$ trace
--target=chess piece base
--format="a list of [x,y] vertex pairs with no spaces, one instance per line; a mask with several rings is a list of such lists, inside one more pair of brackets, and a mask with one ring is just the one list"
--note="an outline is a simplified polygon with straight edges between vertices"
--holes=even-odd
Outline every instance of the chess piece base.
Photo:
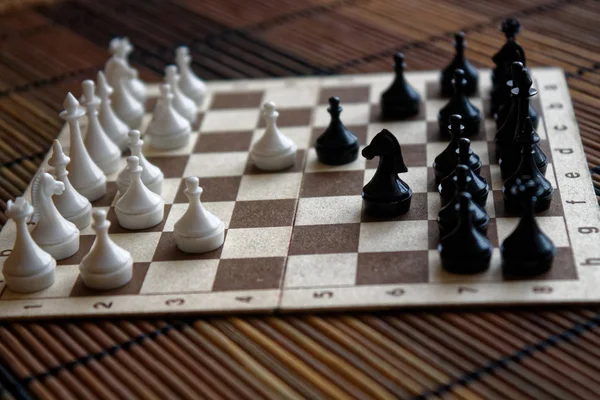
[[149,133],[150,141],[151,144],[154,148],[162,150],[172,150],[181,148],[185,146],[189,143],[190,137],[191,132],[187,129],[175,134],[168,135],[164,135]]
[[99,199],[106,194],[106,176],[101,176],[98,180],[91,185],[83,188],[75,187],[75,190],[91,202]]
[[79,230],[86,228],[90,224],[91,218],[91,211],[92,207],[89,203],[77,213],[72,215],[68,215],[61,212],[64,218],[75,225]]
[[255,166],[261,170],[272,171],[281,170],[286,169],[291,167],[295,164],[296,160],[297,146],[292,146],[282,154],[274,156],[251,154],[251,159]]
[[80,271],[84,284],[89,288],[103,290],[114,289],[122,286],[126,284],[131,280],[133,273],[132,267],[133,261],[130,257],[119,269],[110,274],[95,274],[84,271]]
[[385,104],[381,103],[381,118],[384,120],[400,120],[404,119],[409,118],[418,114],[420,109],[419,103],[408,105],[397,105]]
[[[443,269],[451,273],[464,275],[469,274],[477,274],[486,271],[489,267],[492,252],[491,251],[480,254],[476,258],[456,260],[444,260],[442,257],[441,264]],[[441,254],[441,245],[439,245],[438,250]]]
[[375,216],[394,216],[404,214],[408,212],[410,208],[412,196],[412,190],[405,198],[388,202],[377,201],[370,199],[366,194],[362,193],[365,214]]
[[152,210],[148,212],[140,214],[133,214],[125,213],[115,206],[115,212],[120,226],[126,229],[135,230],[147,229],[156,225],[162,222],[164,215],[164,204],[161,202]]
[[[553,252],[535,260],[513,259],[502,257],[503,261],[502,263],[503,273],[510,276],[517,277],[530,277],[542,274],[548,271],[552,266],[555,254],[555,249]],[[502,255],[504,252],[504,248],[502,245],[501,250]]]
[[330,148],[325,148],[317,144],[315,146],[316,151],[319,161],[325,164],[330,165],[341,165],[350,163],[356,160],[358,156],[359,151],[359,147],[358,142],[347,147],[342,147],[338,149],[334,150]]
[[198,238],[184,236],[175,232],[174,234],[177,247],[182,251],[188,253],[203,253],[215,250],[223,245],[224,241],[224,234],[225,232],[223,223],[220,224],[211,235]]
[[75,254],[79,249],[79,231],[75,231],[72,235],[62,242],[56,244],[46,245],[42,243],[37,243],[41,248],[48,253],[56,260],[61,260],[69,257]]
[[14,292],[23,293],[27,293],[36,292],[48,288],[54,283],[55,279],[56,260],[52,259],[50,263],[42,270],[33,276],[17,276],[5,273],[4,275],[8,288]]

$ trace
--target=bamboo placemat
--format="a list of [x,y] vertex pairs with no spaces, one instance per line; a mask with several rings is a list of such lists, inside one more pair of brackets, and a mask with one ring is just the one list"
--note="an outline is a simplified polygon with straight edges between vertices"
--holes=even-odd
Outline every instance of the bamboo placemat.
[[[53,321],[0,324],[0,398],[250,398],[534,398],[597,398],[600,394],[600,313],[598,308],[573,308],[557,310],[539,309],[464,311],[429,311],[346,314],[342,315],[241,317],[170,320]],[[490,58],[503,41],[497,25],[504,17],[518,15],[525,29],[518,38],[525,48],[530,66],[551,65],[565,69],[597,194],[600,195],[600,87],[600,2],[592,1],[506,0],[502,2],[459,1],[271,0],[252,1],[129,0],[0,2],[0,84],[0,207],[23,191],[62,124],[58,116],[66,90],[77,91],[82,79],[93,76],[108,57],[105,47],[112,36],[127,35],[138,48],[131,58],[145,79],[158,80],[176,45],[185,43],[191,46],[196,70],[207,79],[389,71],[390,55],[402,49],[411,69],[441,69],[451,57],[451,33],[463,29],[467,34],[470,59],[479,67],[490,67]]]

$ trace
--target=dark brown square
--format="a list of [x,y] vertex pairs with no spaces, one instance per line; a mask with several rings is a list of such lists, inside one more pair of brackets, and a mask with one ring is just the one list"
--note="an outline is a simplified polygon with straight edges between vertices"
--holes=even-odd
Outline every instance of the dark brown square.
[[[577,270],[571,248],[564,247],[560,247],[556,249],[557,251],[551,269],[545,273],[534,277],[535,280],[543,280],[547,281],[556,280],[577,280],[578,278]],[[505,274],[504,279],[509,280],[530,280],[533,278],[519,278],[506,275]]]
[[[299,108],[295,109],[278,109],[279,116],[277,120],[277,126],[280,127],[305,126],[311,124],[312,110],[311,108]],[[264,128],[267,126],[261,114],[259,117],[258,128]]]
[[57,260],[57,265],[75,265],[80,263],[83,258],[89,251],[96,238],[96,235],[80,235],[79,240],[79,248],[77,252],[73,255],[65,259]]
[[[440,242],[439,227],[436,220],[428,220],[428,248],[431,250],[436,250],[438,245]],[[491,242],[494,247],[497,248],[499,247],[499,242],[497,230],[497,224],[495,218],[491,218],[488,226],[486,235]]]
[[441,90],[441,85],[439,80],[434,80],[436,81],[430,81],[426,82],[426,100],[440,99],[447,98],[447,96],[443,96]]
[[395,221],[422,220],[426,220],[428,216],[428,210],[427,193],[413,193],[410,208],[408,212],[404,214],[392,217],[377,217],[365,214],[364,206],[361,215],[361,222]]
[[174,233],[172,232],[163,232],[157,246],[152,260],[153,262],[162,261],[198,260],[211,259],[219,259],[222,251],[222,246],[215,250],[205,253],[186,253],[178,249],[176,245]]
[[416,115],[400,120],[396,120],[384,119],[381,114],[381,107],[379,103],[371,105],[370,116],[370,123],[379,122],[402,121],[406,121],[425,120],[426,116],[425,103],[421,102],[419,106],[419,111]]
[[[547,216],[564,216],[561,197],[559,189],[555,189],[552,198],[549,209],[545,211],[535,214],[540,217]],[[505,210],[503,194],[501,190],[493,190],[493,198],[496,216],[497,218],[506,217],[519,217],[519,213],[512,212]]]
[[260,108],[263,96],[263,91],[250,91],[248,92],[222,93],[215,93],[213,97],[210,109],[214,110],[219,109],[249,108]]
[[369,96],[370,86],[354,86],[352,87],[326,87],[321,89],[319,97],[319,104],[327,104],[329,98],[335,96],[340,98],[340,102],[342,106],[346,103],[358,103],[369,102]]
[[[408,168],[413,167],[426,166],[426,144],[405,144],[401,146],[403,159]],[[366,160],[366,169],[373,169],[377,168],[380,159],[376,157],[371,160]]]
[[97,290],[91,289],[85,286],[81,277],[81,275],[79,275],[70,294],[70,297],[108,296],[131,295],[135,295],[139,294],[142,285],[149,267],[150,263],[133,263],[133,275],[131,281],[124,285],[118,288],[110,290]]
[[547,140],[541,140],[539,144],[540,147],[542,151],[543,151],[547,158],[548,163],[552,163],[553,162],[552,160],[553,158],[552,151],[549,145],[549,141]]
[[269,171],[262,170],[255,166],[250,157],[248,159],[244,173],[246,175],[270,174],[275,173],[295,172],[299,172],[303,171],[306,157],[305,158],[306,150],[297,150],[296,157],[296,161],[294,165],[285,170]]
[[407,251],[404,252],[359,253],[358,258],[356,278],[356,285],[404,284],[411,283],[428,283],[428,255],[427,251]]
[[284,266],[285,258],[281,257],[275,257],[271,258],[231,259],[220,260],[212,290],[217,291],[244,290],[258,290],[277,289],[280,287]]
[[[450,142],[450,135],[446,129],[441,133],[438,121],[428,121],[426,128],[427,142]],[[483,119],[480,124],[480,128],[479,132],[475,134],[468,137],[471,141],[488,141],[488,139]],[[492,139],[493,141],[493,134]]]
[[306,173],[305,172],[301,190],[301,197],[311,197],[334,196],[353,195],[361,192],[363,186],[364,170],[358,171],[342,171],[328,172]]
[[[239,188],[241,180],[241,176],[235,176],[231,177],[221,177],[199,178],[199,185],[203,188],[202,201],[210,202],[211,201],[235,201]],[[173,203],[187,203],[188,200],[184,193],[185,185],[185,181],[182,179]]]
[[197,114],[197,118],[195,122],[191,125],[192,131],[195,132],[199,131],[199,130],[202,125],[203,120],[204,116],[204,112],[203,114],[202,112]]
[[296,203],[296,199],[286,199],[284,200],[243,201],[236,202],[230,223],[230,228],[247,228],[264,227],[291,226],[293,221]]
[[201,134],[196,143],[194,150],[195,153],[216,152],[228,152],[249,151],[253,133],[252,131],[239,131],[237,132],[222,132],[214,134]]
[[164,204],[164,216],[162,221],[158,224],[152,227],[146,229],[140,230],[131,230],[124,228],[119,224],[114,206],[110,208],[107,214],[107,218],[111,223],[109,230],[109,234],[120,233],[147,232],[161,232],[167,219],[171,206],[170,204]]
[[329,225],[295,226],[293,232],[289,253],[290,255],[313,254],[342,253],[349,253],[358,251],[358,244],[360,228],[360,224],[333,224]]
[[189,156],[185,155],[186,156],[151,156],[146,159],[151,163],[160,168],[163,173],[165,178],[178,178],[183,176],[184,172]]
[[107,182],[106,184],[107,190],[105,195],[99,199],[91,203],[93,207],[106,207],[110,206],[118,190],[118,186],[117,186],[116,182]]
[[[352,132],[357,138],[360,145],[366,145],[367,139],[367,125],[353,125],[351,126],[346,126],[346,128]],[[323,134],[327,128],[313,128],[311,135],[311,147],[314,147],[316,142],[317,138]]]

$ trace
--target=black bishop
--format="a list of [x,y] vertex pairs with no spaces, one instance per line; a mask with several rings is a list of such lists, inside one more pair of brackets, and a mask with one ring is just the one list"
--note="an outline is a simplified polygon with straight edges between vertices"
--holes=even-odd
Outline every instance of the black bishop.
[[401,52],[394,55],[394,61],[395,79],[389,88],[382,93],[380,101],[382,119],[387,120],[395,120],[404,119],[415,115],[419,113],[421,98],[414,88],[406,81],[404,72],[406,67],[404,60],[404,56]]
[[464,126],[464,136],[469,137],[479,132],[481,119],[480,112],[469,100],[465,92],[465,88],[467,83],[463,69],[455,69],[452,80],[454,89],[453,95],[449,101],[439,112],[437,118],[441,134],[447,131],[447,127],[450,123],[450,115],[457,114],[462,116],[462,123]]
[[452,82],[455,70],[460,69],[464,71],[464,76],[466,83],[464,91],[467,96],[472,96],[477,92],[478,86],[478,73],[476,68],[466,59],[465,54],[466,43],[464,32],[459,32],[455,34],[455,41],[454,45],[456,54],[449,65],[442,71],[441,80],[441,91],[443,96],[451,96],[454,92],[454,90]]
[[357,137],[345,127],[340,118],[340,115],[343,109],[340,105],[340,99],[337,97],[330,97],[328,111],[331,116],[331,120],[329,125],[325,132],[318,137],[316,141],[315,147],[318,158],[322,163],[330,165],[340,165],[350,163],[358,158],[359,145]]

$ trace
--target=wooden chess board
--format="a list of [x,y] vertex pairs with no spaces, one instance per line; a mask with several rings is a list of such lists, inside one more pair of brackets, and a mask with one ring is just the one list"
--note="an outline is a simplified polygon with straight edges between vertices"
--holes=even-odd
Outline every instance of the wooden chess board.
[[[533,69],[532,74],[539,94],[534,103],[541,117],[538,133],[550,162],[546,176],[556,188],[551,208],[538,216],[538,223],[557,245],[557,255],[551,271],[532,280],[510,280],[502,275],[499,245],[515,226],[518,218],[504,211],[499,168],[492,156],[495,125],[487,114],[481,132],[472,139],[472,147],[485,164],[481,171],[492,187],[486,208],[491,218],[488,235],[496,247],[488,272],[469,276],[453,275],[442,271],[436,247],[438,243],[437,213],[441,205],[431,165],[448,140],[438,132],[436,114],[446,101],[440,97],[438,86],[439,71],[407,73],[407,78],[424,98],[420,114],[410,120],[384,123],[379,120],[379,95],[391,83],[392,74],[380,74],[211,82],[201,119],[188,147],[161,153],[145,145],[145,156],[165,173],[162,195],[166,203],[164,222],[152,228],[133,232],[120,227],[115,217],[116,174],[108,177],[109,194],[92,205],[108,210],[113,240],[131,252],[135,261],[133,281],[120,289],[102,292],[84,288],[77,265],[95,240],[91,227],[82,231],[80,252],[58,263],[56,284],[43,291],[26,295],[14,293],[0,283],[0,318],[185,313],[226,313],[431,306],[486,305],[515,305],[549,303],[588,303],[600,300],[600,239],[600,210],[596,202],[566,82],[561,69]],[[414,191],[410,213],[391,219],[373,219],[362,212],[361,188],[373,174],[377,161],[360,158],[351,164],[333,167],[318,163],[312,143],[328,124],[327,99],[334,94],[342,99],[344,124],[354,132],[363,146],[384,127],[398,136],[409,171],[402,176]],[[206,254],[196,255],[178,252],[173,237],[173,225],[186,209],[183,178],[192,175],[200,177],[205,207],[227,223],[224,247]],[[292,169],[275,173],[260,172],[248,162],[249,147],[262,133],[264,125],[258,114],[264,101],[276,102],[280,114],[278,125],[298,146],[298,161]],[[480,71],[480,93],[471,100],[479,109],[488,110],[489,71]],[[16,230],[10,221],[0,234],[0,263],[10,252]],[[66,127],[58,137],[68,153],[69,143]]]

